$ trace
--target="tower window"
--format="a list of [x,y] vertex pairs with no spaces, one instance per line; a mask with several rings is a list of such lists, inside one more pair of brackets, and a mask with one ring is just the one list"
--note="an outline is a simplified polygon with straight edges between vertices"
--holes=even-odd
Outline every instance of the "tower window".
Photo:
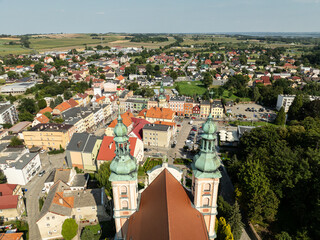
[[211,184],[207,183],[204,185],[204,191],[208,192],[211,191]]
[[128,201],[122,201],[122,209],[127,210],[128,208]]
[[121,186],[121,195],[126,195],[127,193],[127,187],[125,186]]
[[208,207],[209,205],[209,198],[203,198],[203,207]]

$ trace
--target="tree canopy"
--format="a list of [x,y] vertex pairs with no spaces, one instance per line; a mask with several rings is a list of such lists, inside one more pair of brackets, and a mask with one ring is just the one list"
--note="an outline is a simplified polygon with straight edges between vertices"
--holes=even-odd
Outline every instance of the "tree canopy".
[[62,226],[62,230],[61,233],[64,239],[67,240],[71,240],[76,236],[78,228],[78,225],[74,219],[70,218],[65,220]]

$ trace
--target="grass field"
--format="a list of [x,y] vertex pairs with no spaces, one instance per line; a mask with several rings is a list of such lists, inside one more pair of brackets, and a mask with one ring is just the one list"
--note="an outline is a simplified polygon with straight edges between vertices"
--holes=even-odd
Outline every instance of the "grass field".
[[240,101],[244,102],[248,102],[252,100],[249,98],[242,98],[235,96],[237,95],[231,94],[230,96],[230,92],[228,90],[224,90],[222,97],[223,98],[225,98],[227,100],[231,100],[235,101],[238,97],[240,100]]
[[149,48],[153,49],[165,46],[175,42],[174,38],[172,37],[168,37],[169,41],[163,42],[130,42],[130,40],[119,40],[111,42],[110,41],[107,45],[111,47],[117,46],[124,47],[140,47]]
[[0,39],[0,55],[14,54],[29,53],[33,50],[29,49],[26,49],[21,47],[23,46],[20,45],[8,45],[8,43],[12,41],[13,42],[19,42],[20,39],[16,38],[11,38],[13,39]]
[[190,96],[198,95],[202,95],[206,92],[206,88],[204,87],[200,81],[191,81],[193,82],[187,81],[181,81],[183,82],[179,82],[175,83],[175,87],[178,87],[178,90],[181,95]]

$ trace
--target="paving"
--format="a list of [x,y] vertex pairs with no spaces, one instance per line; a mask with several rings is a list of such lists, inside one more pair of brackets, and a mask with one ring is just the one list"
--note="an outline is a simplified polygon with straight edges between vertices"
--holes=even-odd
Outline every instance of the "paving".
[[65,166],[65,154],[47,155],[47,153],[42,153],[44,154],[40,154],[41,164],[42,162],[42,168],[47,172],[40,178],[37,174],[26,186],[22,186],[28,190],[25,192],[27,212],[27,216],[29,228],[29,239],[36,240],[41,239],[39,230],[36,222],[39,216],[39,198],[41,191],[44,186],[44,182],[54,168],[60,168]]

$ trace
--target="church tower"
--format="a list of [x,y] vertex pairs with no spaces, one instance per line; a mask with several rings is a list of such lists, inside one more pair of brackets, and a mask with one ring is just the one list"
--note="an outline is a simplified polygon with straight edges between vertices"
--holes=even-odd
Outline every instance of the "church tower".
[[131,215],[136,211],[137,207],[138,188],[137,175],[137,167],[136,160],[130,153],[130,147],[129,138],[127,135],[127,127],[123,124],[121,116],[119,111],[117,122],[117,125],[115,126],[114,131],[115,136],[114,139],[116,147],[115,153],[116,155],[113,159],[110,166],[111,173],[109,179],[112,184],[113,193],[114,209],[114,215],[116,230],[116,239],[125,239],[127,234],[128,226],[128,220]]
[[165,95],[165,91],[162,80],[161,82],[161,86],[159,92],[158,103],[158,107],[163,108],[168,108],[168,105],[167,100]]
[[216,238],[215,227],[215,221],[217,213],[217,200],[219,181],[221,177],[221,174],[218,168],[220,165],[220,160],[215,149],[216,134],[217,128],[210,112],[210,114],[207,120],[203,125],[203,129],[204,133],[202,134],[201,147],[199,154],[194,157],[192,165],[193,172],[192,181],[192,190],[194,197],[194,204],[197,210],[203,214],[209,237],[210,240],[214,239]]

